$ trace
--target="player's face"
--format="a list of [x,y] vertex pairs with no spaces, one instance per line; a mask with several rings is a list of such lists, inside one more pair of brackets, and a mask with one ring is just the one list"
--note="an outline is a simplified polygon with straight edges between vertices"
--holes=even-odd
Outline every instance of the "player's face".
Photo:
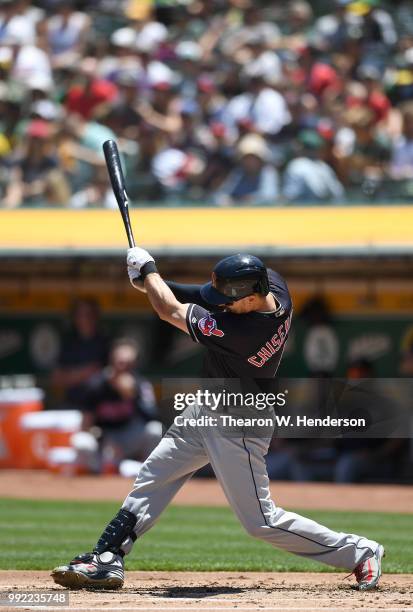
[[255,310],[255,296],[248,296],[246,297],[226,305],[224,307],[225,310],[236,314],[244,314]]

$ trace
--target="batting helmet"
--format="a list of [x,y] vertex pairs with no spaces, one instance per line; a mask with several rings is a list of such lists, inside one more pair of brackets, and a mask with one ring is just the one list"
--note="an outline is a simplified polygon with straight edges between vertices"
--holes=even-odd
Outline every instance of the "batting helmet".
[[269,292],[269,282],[266,267],[260,259],[252,255],[246,254],[237,254],[225,258],[218,262],[213,271],[212,276],[212,281],[206,284],[201,287],[201,295],[204,300],[210,304],[215,305],[227,304],[236,301],[252,294],[256,293],[266,296]]

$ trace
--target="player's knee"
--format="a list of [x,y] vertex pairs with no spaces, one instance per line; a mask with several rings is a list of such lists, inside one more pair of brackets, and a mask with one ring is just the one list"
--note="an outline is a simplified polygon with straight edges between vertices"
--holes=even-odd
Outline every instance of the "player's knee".
[[268,531],[268,527],[262,524],[254,523],[247,523],[249,524],[244,524],[244,527],[248,534],[252,537],[259,539],[265,539],[266,537],[266,532]]

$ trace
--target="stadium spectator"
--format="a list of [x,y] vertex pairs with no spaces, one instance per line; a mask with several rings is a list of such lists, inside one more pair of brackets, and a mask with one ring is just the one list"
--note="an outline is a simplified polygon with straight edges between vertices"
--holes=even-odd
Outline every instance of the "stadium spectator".
[[384,86],[382,80],[383,74],[374,64],[362,63],[358,70],[358,77],[362,83],[366,86],[366,106],[375,113],[375,122],[385,121],[388,119],[391,107],[391,104],[384,90]]
[[284,173],[282,192],[286,200],[290,202],[327,202],[341,200],[345,197],[345,192],[334,171],[323,159],[323,150],[325,146],[325,142],[321,135],[315,130],[303,130],[299,135],[298,139],[301,145],[301,155],[289,162]]
[[104,45],[104,54],[99,63],[99,75],[110,80],[115,79],[118,74],[124,71],[133,71],[136,80],[138,72],[141,70],[141,64],[137,56],[136,43],[136,31],[131,27],[122,27],[114,31],[110,37],[110,45],[108,50]]
[[209,193],[214,195],[222,185],[235,163],[233,152],[233,147],[235,138],[233,133],[222,123],[218,121],[211,121],[203,134],[203,143],[206,151],[205,162],[206,166],[202,174],[202,178],[200,182],[204,189],[203,194]]
[[108,186],[107,179],[107,169],[103,166],[99,166],[94,168],[94,175],[90,182],[81,190],[73,194],[70,199],[70,206],[77,209],[82,208],[92,208],[101,207],[113,209],[117,209],[117,202],[112,189]]
[[16,145],[16,140],[15,135],[17,128],[24,116],[22,107],[22,103],[24,99],[24,93],[19,85],[10,86],[3,81],[0,81],[0,132],[2,136],[2,157],[6,160],[10,158]]
[[67,204],[70,196],[69,186],[60,167],[53,141],[52,127],[49,123],[41,119],[34,119],[26,125],[24,132],[26,139],[25,145],[12,161],[7,189],[1,204],[6,208],[14,208],[22,204],[29,205],[53,204],[62,205]]
[[83,405],[84,399],[85,385],[92,376],[100,371],[107,364],[108,344],[105,335],[101,332],[99,323],[100,317],[99,306],[93,298],[80,298],[73,303],[70,318],[70,329],[63,339],[61,352],[58,360],[58,364],[52,376],[52,385],[62,397],[63,408],[78,408]]
[[[83,406],[83,430],[95,432],[98,427],[100,462],[100,468],[106,471],[111,467],[115,470],[123,458],[144,460],[158,443],[162,435],[162,425],[157,419],[157,408],[153,388],[150,382],[141,377],[137,370],[137,362],[139,355],[139,347],[133,340],[121,338],[115,341],[110,350],[108,366],[94,375],[86,385]],[[94,463],[93,458],[89,458],[89,464]]]
[[95,180],[97,168],[105,167],[104,157],[102,151],[102,143],[106,140],[115,138],[114,132],[102,121],[110,118],[103,116],[100,121],[87,121],[77,114],[68,116],[66,121],[62,122],[58,137],[58,150],[65,171],[71,186],[72,192],[83,190],[89,183]]
[[274,204],[279,196],[279,183],[277,170],[270,164],[270,151],[262,137],[256,134],[248,134],[238,143],[238,151],[239,161],[217,192],[215,198],[217,204],[222,205],[255,203],[260,204]]
[[53,0],[50,5],[54,10],[54,14],[47,19],[47,38],[53,66],[57,68],[72,64],[78,61],[85,52],[87,36],[91,26],[91,19],[85,12],[75,11],[75,4],[74,0]]
[[222,24],[219,34],[222,50],[224,54],[230,56],[244,47],[247,42],[253,39],[263,41],[264,45],[269,46],[274,46],[280,41],[281,35],[280,29],[276,22],[265,17],[259,7],[252,1],[246,0],[243,4],[243,11],[240,11],[238,18],[240,22],[234,23],[231,19],[231,15],[227,14],[225,19]]
[[413,179],[413,102],[407,102],[401,107],[402,123],[402,133],[393,141],[390,165],[390,175],[394,180]]
[[218,90],[217,85],[210,75],[206,74],[201,74],[197,80],[197,93],[196,100],[200,107],[202,115],[201,115],[207,125],[208,125],[212,122],[221,122],[222,114],[225,104],[225,97]]
[[205,169],[204,161],[196,154],[192,152],[185,152],[177,148],[171,147],[160,151],[153,159],[152,171],[164,193],[166,198],[170,200],[174,200],[184,192],[191,193],[193,185],[199,182]]
[[203,50],[197,42],[188,40],[187,42],[185,40],[178,43],[175,48],[175,52],[177,61],[177,67],[181,76],[180,80],[179,89],[181,95],[190,100],[196,96],[197,88],[197,79],[200,72],[200,64],[203,54]]
[[0,44],[4,44],[6,40],[10,40],[16,37],[21,41],[23,45],[31,45],[35,41],[36,33],[35,24],[29,15],[25,14],[22,10],[25,4],[18,0],[3,0],[0,5]]
[[96,111],[97,107],[114,102],[118,94],[118,90],[115,84],[107,80],[96,77],[97,67],[97,62],[94,58],[88,57],[81,61],[79,68],[79,74],[80,82],[75,84],[69,89],[66,99],[66,104],[67,108],[70,113],[78,114],[84,119],[90,119]]
[[351,3],[352,0],[334,0],[333,5],[333,11],[316,19],[313,31],[313,36],[320,41],[323,47],[332,50],[341,50],[348,37],[351,20],[347,8]]
[[230,128],[239,128],[241,123],[248,123],[251,129],[267,136],[272,136],[277,134],[292,120],[284,97],[267,83],[266,66],[261,66],[251,74],[251,67],[246,66],[243,75],[245,79],[245,91],[229,100],[223,115],[223,121]]
[[374,58],[375,53],[377,62],[377,53],[384,53],[388,50],[390,50],[396,45],[397,39],[397,35],[392,15],[381,7],[381,0],[363,0],[359,2],[354,2],[350,4],[350,11],[355,17],[356,22],[362,30],[363,50],[369,54]]
[[130,69],[121,71],[116,75],[116,84],[119,90],[118,97],[109,110],[107,121],[111,129],[118,135],[124,138],[138,140],[139,138],[140,117],[136,109],[137,101],[137,76],[135,70]]
[[44,47],[44,41],[39,38],[31,43],[27,43],[22,33],[20,32],[4,39],[0,48],[0,57],[3,63],[7,65],[8,74],[11,80],[29,88],[35,89],[33,83],[41,83],[43,89],[50,90],[53,84],[53,75],[51,62],[48,54]]
[[[336,139],[337,167],[340,175],[347,185],[360,185],[367,194],[372,190],[378,190],[385,174],[386,164],[390,156],[390,150],[391,142],[389,136],[376,123],[376,114],[365,105],[356,104],[345,112],[343,117],[344,127],[338,131]],[[339,146],[345,143],[343,147]]]

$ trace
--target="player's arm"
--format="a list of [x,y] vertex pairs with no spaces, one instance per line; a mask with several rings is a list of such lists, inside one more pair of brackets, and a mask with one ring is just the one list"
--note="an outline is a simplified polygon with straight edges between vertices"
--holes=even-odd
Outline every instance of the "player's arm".
[[161,319],[170,323],[188,334],[186,316],[188,308],[188,304],[184,304],[178,301],[172,291],[161,277],[157,271],[153,257],[145,250],[139,247],[135,247],[128,250],[127,261],[129,278],[133,286],[137,278],[143,279],[144,287],[153,308]]
[[202,285],[196,284],[192,284],[180,283],[166,280],[165,282],[172,291],[178,301],[182,303],[194,303],[204,307],[208,309],[208,305],[203,299],[200,292]]
[[160,318],[189,334],[187,327],[186,318],[189,304],[183,304],[176,299],[172,291],[158,273],[153,272],[147,275],[144,281],[144,285],[147,294],[152,306]]
[[[210,306],[202,297],[200,291],[202,285],[194,284],[179,283],[174,281],[164,280],[166,284],[171,290],[178,301],[182,303],[194,303],[206,308],[210,308]],[[131,283],[133,287],[141,292],[146,293],[146,289],[142,278],[135,278]]]

